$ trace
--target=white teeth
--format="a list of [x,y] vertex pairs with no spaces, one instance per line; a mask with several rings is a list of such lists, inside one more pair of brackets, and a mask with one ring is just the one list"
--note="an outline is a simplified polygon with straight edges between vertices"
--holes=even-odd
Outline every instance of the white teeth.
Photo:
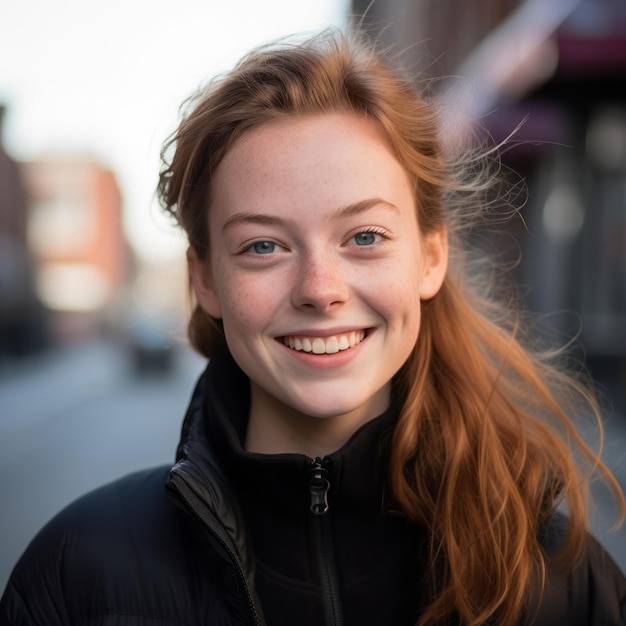
[[349,349],[363,341],[365,337],[365,331],[353,331],[349,333],[325,338],[317,337],[308,338],[304,337],[286,336],[283,341],[285,345],[297,351],[302,351],[317,354],[332,354]]
[[324,340],[320,338],[315,338],[312,343],[312,349],[313,353],[318,354],[322,354],[326,352],[326,346]]
[[339,342],[336,337],[331,337],[327,342],[325,347],[326,349],[326,353],[331,354],[335,353],[339,351]]

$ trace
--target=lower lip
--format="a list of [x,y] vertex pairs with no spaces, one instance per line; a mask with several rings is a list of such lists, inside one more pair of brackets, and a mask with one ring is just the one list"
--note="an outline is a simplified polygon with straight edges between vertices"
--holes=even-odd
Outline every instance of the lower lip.
[[342,367],[348,363],[358,355],[362,347],[368,340],[373,332],[368,332],[367,336],[362,341],[351,348],[330,354],[316,354],[312,352],[298,351],[290,348],[281,341],[277,340],[279,344],[290,356],[306,366],[318,369],[332,369]]

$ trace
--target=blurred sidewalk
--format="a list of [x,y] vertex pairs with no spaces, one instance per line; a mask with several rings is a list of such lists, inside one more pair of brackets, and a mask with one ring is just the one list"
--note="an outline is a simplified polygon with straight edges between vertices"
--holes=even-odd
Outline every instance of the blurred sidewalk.
[[94,341],[25,361],[16,367],[0,367],[0,548],[0,590],[3,590],[12,567],[34,534],[60,509],[82,494],[127,473],[147,467],[173,462],[183,417],[195,383],[206,362],[183,345],[176,351],[173,370],[142,373],[136,371],[130,354],[114,342]]

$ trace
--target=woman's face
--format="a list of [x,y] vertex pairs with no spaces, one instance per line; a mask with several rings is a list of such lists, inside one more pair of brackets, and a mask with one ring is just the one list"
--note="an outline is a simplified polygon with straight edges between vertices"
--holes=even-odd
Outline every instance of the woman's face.
[[444,277],[448,257],[445,231],[423,238],[419,233],[411,181],[384,138],[369,122],[352,114],[328,114],[272,122],[248,132],[227,154],[214,175],[209,213],[210,255],[206,263],[192,257],[191,270],[199,302],[210,315],[223,320],[225,336],[232,355],[252,381],[252,413],[267,411],[325,419],[340,418],[350,422],[355,428],[384,411],[389,402],[391,380],[414,348],[420,327],[420,300],[434,297]]

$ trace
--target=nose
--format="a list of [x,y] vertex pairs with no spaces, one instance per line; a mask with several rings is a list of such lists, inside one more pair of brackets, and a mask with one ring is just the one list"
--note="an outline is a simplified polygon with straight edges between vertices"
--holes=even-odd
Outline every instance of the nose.
[[327,254],[320,253],[303,257],[298,267],[297,276],[292,289],[292,304],[297,308],[321,312],[327,312],[340,306],[349,298],[349,290],[340,261]]

